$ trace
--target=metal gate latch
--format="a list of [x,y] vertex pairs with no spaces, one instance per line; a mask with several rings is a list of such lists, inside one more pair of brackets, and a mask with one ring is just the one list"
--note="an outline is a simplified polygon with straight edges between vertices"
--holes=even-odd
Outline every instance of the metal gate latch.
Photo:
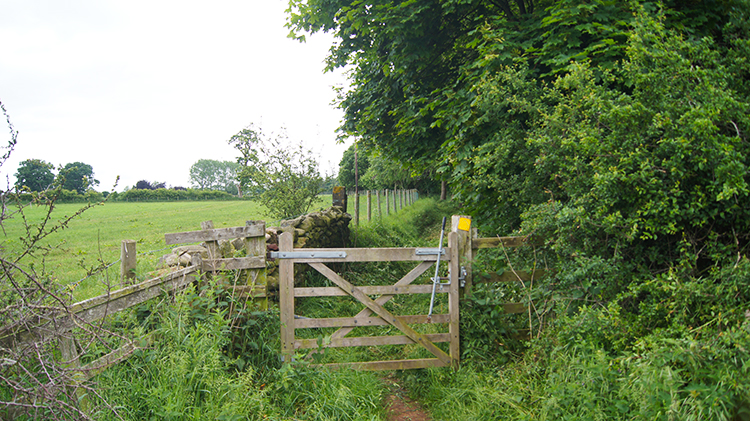
[[466,282],[465,282],[467,274],[467,271],[465,266],[461,266],[460,270],[460,274],[458,278],[460,287],[465,287]]

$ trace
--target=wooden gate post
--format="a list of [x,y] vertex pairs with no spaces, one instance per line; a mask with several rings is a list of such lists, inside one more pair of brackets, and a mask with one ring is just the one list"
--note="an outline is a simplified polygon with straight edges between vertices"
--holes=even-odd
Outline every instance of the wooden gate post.
[[136,268],[137,264],[136,257],[136,241],[132,240],[123,240],[121,247],[121,279],[122,281],[135,279],[136,275]]
[[457,248],[460,261],[460,266],[466,270],[464,282],[464,286],[462,290],[464,296],[470,296],[473,284],[472,271],[472,264],[474,257],[474,253],[472,243],[471,217],[464,215],[453,215],[451,221],[451,232],[456,232],[458,236]]
[[[294,342],[295,338],[294,319],[294,261],[290,259],[279,259],[279,303],[280,311],[282,358],[285,363],[290,363],[294,354]],[[289,232],[284,232],[279,237],[279,252],[289,252],[293,251],[293,234]]]
[[451,364],[454,369],[458,369],[458,365],[460,360],[459,311],[459,281],[460,269],[459,260],[458,233],[454,232],[450,232],[448,236],[448,243],[450,250],[450,261],[449,265],[450,275],[450,281],[448,302],[449,320],[449,331],[450,339],[449,352],[451,359]]

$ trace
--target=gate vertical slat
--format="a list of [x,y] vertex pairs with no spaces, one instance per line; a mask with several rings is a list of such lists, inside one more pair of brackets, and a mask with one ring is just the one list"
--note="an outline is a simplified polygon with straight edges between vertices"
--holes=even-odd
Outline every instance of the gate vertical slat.
[[[295,339],[294,326],[294,262],[289,259],[279,259],[279,300],[280,310],[282,355],[285,362],[291,362],[294,351],[294,343]],[[293,251],[293,235],[288,232],[284,232],[279,237],[279,252],[289,252]]]

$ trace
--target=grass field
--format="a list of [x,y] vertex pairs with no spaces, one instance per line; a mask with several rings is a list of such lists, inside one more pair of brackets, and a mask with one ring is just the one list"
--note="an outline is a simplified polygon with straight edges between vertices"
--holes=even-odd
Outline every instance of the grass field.
[[[103,292],[105,288],[107,277],[114,283],[119,281],[119,264],[115,264],[106,272],[87,278],[88,269],[102,262],[107,264],[119,261],[122,240],[137,240],[138,264],[137,277],[144,278],[153,267],[160,256],[169,252],[172,247],[165,244],[164,234],[178,232],[199,230],[202,221],[212,220],[216,228],[243,226],[247,220],[266,220],[270,227],[279,221],[272,220],[264,207],[252,201],[203,201],[199,202],[147,202],[133,203],[117,202],[109,203],[89,209],[69,224],[68,228],[47,237],[42,244],[52,249],[44,259],[44,269],[63,285],[76,285],[73,292],[75,300],[85,299]],[[0,233],[3,248],[10,252],[19,248],[22,244],[18,238],[26,234],[20,217],[5,221],[5,233]],[[52,222],[57,221],[75,213],[83,205],[79,204],[61,204],[56,206]],[[24,212],[30,224],[40,223],[45,214],[46,207],[25,207]],[[322,196],[319,205],[312,210],[330,205],[330,197]],[[41,269],[42,256],[33,256],[37,272]]]

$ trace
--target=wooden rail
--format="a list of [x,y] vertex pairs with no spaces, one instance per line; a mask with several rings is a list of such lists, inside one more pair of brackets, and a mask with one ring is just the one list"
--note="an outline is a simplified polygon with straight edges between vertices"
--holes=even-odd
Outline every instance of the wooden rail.
[[49,320],[32,327],[4,333],[0,340],[0,346],[8,348],[22,346],[32,343],[43,343],[80,325],[90,323],[144,302],[165,292],[169,292],[181,287],[195,280],[197,266],[190,266],[180,270],[108,293],[70,305],[67,309],[62,309],[49,315]]

